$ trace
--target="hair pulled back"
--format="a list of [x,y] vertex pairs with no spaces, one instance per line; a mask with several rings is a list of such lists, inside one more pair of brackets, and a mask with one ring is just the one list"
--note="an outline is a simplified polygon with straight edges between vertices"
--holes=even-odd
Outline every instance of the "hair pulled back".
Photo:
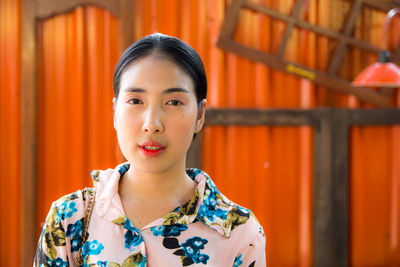
[[154,53],[158,53],[165,56],[176,64],[186,73],[192,78],[194,84],[197,102],[200,103],[202,99],[206,99],[207,89],[207,79],[203,63],[199,55],[191,46],[179,39],[174,37],[158,33],[155,33],[144,37],[131,45],[126,49],[120,58],[115,69],[113,80],[114,96],[118,98],[120,87],[120,80],[123,73],[128,66],[139,59],[145,57]]

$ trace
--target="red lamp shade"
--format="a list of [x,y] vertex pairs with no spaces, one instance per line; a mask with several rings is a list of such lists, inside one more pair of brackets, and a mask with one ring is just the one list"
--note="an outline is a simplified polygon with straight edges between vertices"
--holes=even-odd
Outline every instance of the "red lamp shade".
[[356,77],[352,83],[353,86],[368,87],[391,88],[400,88],[400,68],[396,64],[389,62],[389,53],[386,51],[379,53],[379,62],[372,64],[365,69]]

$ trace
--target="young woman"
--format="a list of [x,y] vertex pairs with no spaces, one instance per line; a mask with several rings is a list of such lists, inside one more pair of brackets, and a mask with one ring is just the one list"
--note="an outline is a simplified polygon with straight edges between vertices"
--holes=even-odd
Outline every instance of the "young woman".
[[94,191],[84,189],[63,197],[53,203],[40,238],[34,262],[34,266],[137,266],[166,266],[265,266],[265,238],[262,228],[250,210],[240,207],[221,194],[207,174],[199,169],[185,169],[186,154],[195,134],[201,130],[205,117],[207,82],[203,64],[198,54],[187,44],[176,38],[157,33],[147,36],[130,46],[122,55],[114,73],[114,124],[121,150],[127,161],[113,169],[102,171],[92,171],[91,175],[94,183]]

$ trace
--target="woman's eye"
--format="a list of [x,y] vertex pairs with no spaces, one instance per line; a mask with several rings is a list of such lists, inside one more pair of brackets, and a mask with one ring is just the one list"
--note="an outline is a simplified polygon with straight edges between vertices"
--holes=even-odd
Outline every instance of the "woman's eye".
[[130,104],[135,104],[133,105],[138,104],[142,104],[143,102],[139,99],[133,98],[135,99],[131,99],[127,102]]
[[177,100],[171,100],[167,102],[167,104],[175,106],[179,106],[183,104],[181,101]]

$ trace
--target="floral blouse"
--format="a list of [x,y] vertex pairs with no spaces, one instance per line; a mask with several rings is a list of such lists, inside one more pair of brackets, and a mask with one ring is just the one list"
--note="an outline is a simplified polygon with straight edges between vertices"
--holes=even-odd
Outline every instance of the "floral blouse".
[[88,237],[86,243],[82,245],[83,222],[88,203],[88,193],[86,189],[67,195],[54,202],[50,210],[40,237],[33,266],[77,266],[76,258],[80,249],[83,257],[83,266],[138,266],[142,267],[183,266],[266,266],[265,253],[265,236],[262,228],[251,211],[235,204],[220,193],[208,175],[203,171],[196,169],[187,169],[187,173],[194,181],[198,183],[195,195],[190,201],[174,210],[165,216],[150,223],[141,229],[137,229],[125,215],[118,192],[118,185],[120,177],[129,169],[129,163],[124,163],[115,168],[104,171],[92,171],[91,175],[94,182],[95,194],[95,200],[88,228]]

